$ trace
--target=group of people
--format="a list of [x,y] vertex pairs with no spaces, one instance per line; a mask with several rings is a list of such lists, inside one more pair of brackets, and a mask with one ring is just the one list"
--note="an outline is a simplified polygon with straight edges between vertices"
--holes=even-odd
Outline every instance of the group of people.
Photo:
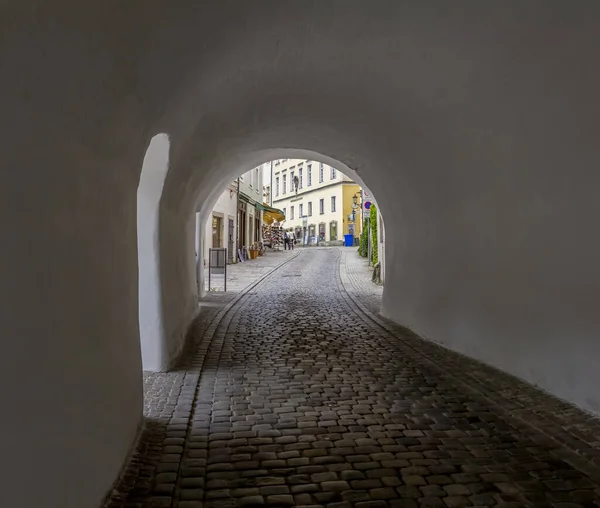
[[291,235],[287,232],[285,232],[284,237],[284,250],[289,250],[287,249],[293,250],[296,242],[296,239],[294,235]]

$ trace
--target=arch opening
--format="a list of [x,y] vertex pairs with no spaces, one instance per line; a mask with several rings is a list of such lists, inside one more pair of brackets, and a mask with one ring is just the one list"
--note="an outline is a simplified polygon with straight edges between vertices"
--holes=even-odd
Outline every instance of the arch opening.
[[138,251],[138,304],[140,341],[143,370],[160,371],[168,367],[165,355],[165,340],[162,313],[162,296],[161,285],[159,211],[164,184],[169,168],[169,157],[170,143],[168,134],[161,133],[154,136],[151,140],[144,158],[137,193],[137,229]]
[[[239,176],[272,160],[283,159],[309,160],[324,164],[347,176],[363,189],[367,189],[360,173],[334,158],[312,150],[283,148],[255,151],[213,167],[204,173],[205,178],[198,182],[192,199],[181,199],[175,211],[170,207],[163,190],[170,178],[169,137],[163,134],[153,138],[144,160],[144,168],[138,193],[138,218],[140,339],[144,370],[167,370],[172,366],[182,351],[189,326],[199,311],[198,300],[205,292],[204,255],[207,248],[205,240],[207,223],[214,207],[225,187]],[[260,225],[251,230],[253,239]],[[230,225],[228,216],[225,225]],[[262,198],[262,188],[258,197]]]
[[[238,177],[247,173],[256,167],[262,167],[270,162],[283,159],[313,162],[335,170],[351,179],[358,186],[363,189],[367,189],[370,196],[374,195],[365,184],[362,174],[340,161],[321,153],[305,149],[297,149],[282,148],[258,151],[246,156],[243,161],[239,161],[224,167],[215,168],[213,172],[220,176],[219,180],[211,184],[211,190],[203,186],[196,195],[192,207],[195,212],[195,219],[196,231],[194,236],[196,249],[200,248],[205,256],[208,248],[205,242],[207,236],[205,232],[213,210],[223,191]],[[188,271],[197,277],[197,298],[205,293],[204,262],[199,255],[195,261],[195,268]],[[322,221],[315,222],[315,233],[318,238],[320,224],[322,234],[326,239],[331,237],[331,220],[327,220],[323,232]],[[341,238],[344,223],[339,219],[340,223],[337,228],[336,234]],[[295,218],[300,211],[298,204],[294,210]],[[273,207],[278,208],[278,199],[273,200]],[[315,218],[319,213],[316,209],[319,205],[315,202]],[[318,179],[317,170],[315,166],[315,183]],[[254,240],[257,236],[246,234]],[[290,188],[291,182],[287,180],[286,185]],[[331,201],[325,207],[330,209]],[[290,213],[291,209],[287,208],[286,212]],[[309,211],[303,209],[303,214]],[[203,246],[199,247],[201,242],[204,242]],[[341,196],[337,198],[339,204]],[[238,244],[238,248],[244,244]]]
[[[200,297],[213,288],[207,288],[205,277],[209,248],[227,248],[228,264],[248,260],[248,249],[257,247],[261,255],[271,250],[283,250],[297,246],[327,246],[344,245],[352,236],[352,247],[359,247],[359,240],[367,240],[367,234],[375,235],[372,231],[365,230],[363,239],[363,225],[368,213],[362,206],[376,203],[372,193],[346,174],[352,172],[358,180],[356,173],[337,161],[327,164],[315,159],[326,159],[318,154],[310,153],[313,158],[284,157],[264,162],[260,161],[256,167],[238,174],[237,178],[231,179],[217,197],[201,204],[196,214],[196,250],[198,293]],[[285,216],[263,222],[261,208],[267,206],[279,211]],[[383,242],[369,251],[375,258],[378,246],[383,250]],[[290,155],[285,151],[277,151],[281,154]]]

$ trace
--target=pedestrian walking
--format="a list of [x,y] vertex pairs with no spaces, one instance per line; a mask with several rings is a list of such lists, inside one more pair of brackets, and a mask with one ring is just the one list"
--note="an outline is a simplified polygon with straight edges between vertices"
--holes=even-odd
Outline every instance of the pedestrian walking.
[[290,240],[288,232],[285,232],[284,237],[284,250],[288,250],[290,247]]

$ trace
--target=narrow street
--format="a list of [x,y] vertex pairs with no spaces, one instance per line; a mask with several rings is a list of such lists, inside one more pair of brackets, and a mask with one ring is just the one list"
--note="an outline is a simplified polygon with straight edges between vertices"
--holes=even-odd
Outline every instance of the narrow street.
[[107,504],[109,508],[150,506],[176,508],[273,506],[386,507],[447,507],[482,506],[574,508],[600,506],[598,484],[598,421],[508,376],[421,339],[377,316],[382,290],[370,282],[369,273],[355,249],[315,248],[280,254],[281,266],[264,272],[240,293],[223,296],[209,294],[202,316],[195,325],[193,343],[180,368],[168,373],[145,374],[147,423],[127,473]]

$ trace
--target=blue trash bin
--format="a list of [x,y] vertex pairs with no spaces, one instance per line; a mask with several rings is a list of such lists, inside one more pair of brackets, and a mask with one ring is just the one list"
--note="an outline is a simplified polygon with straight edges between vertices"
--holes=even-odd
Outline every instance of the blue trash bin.
[[347,247],[349,247],[353,246],[353,234],[346,234],[345,236],[344,234],[344,239],[345,243],[343,244]]

